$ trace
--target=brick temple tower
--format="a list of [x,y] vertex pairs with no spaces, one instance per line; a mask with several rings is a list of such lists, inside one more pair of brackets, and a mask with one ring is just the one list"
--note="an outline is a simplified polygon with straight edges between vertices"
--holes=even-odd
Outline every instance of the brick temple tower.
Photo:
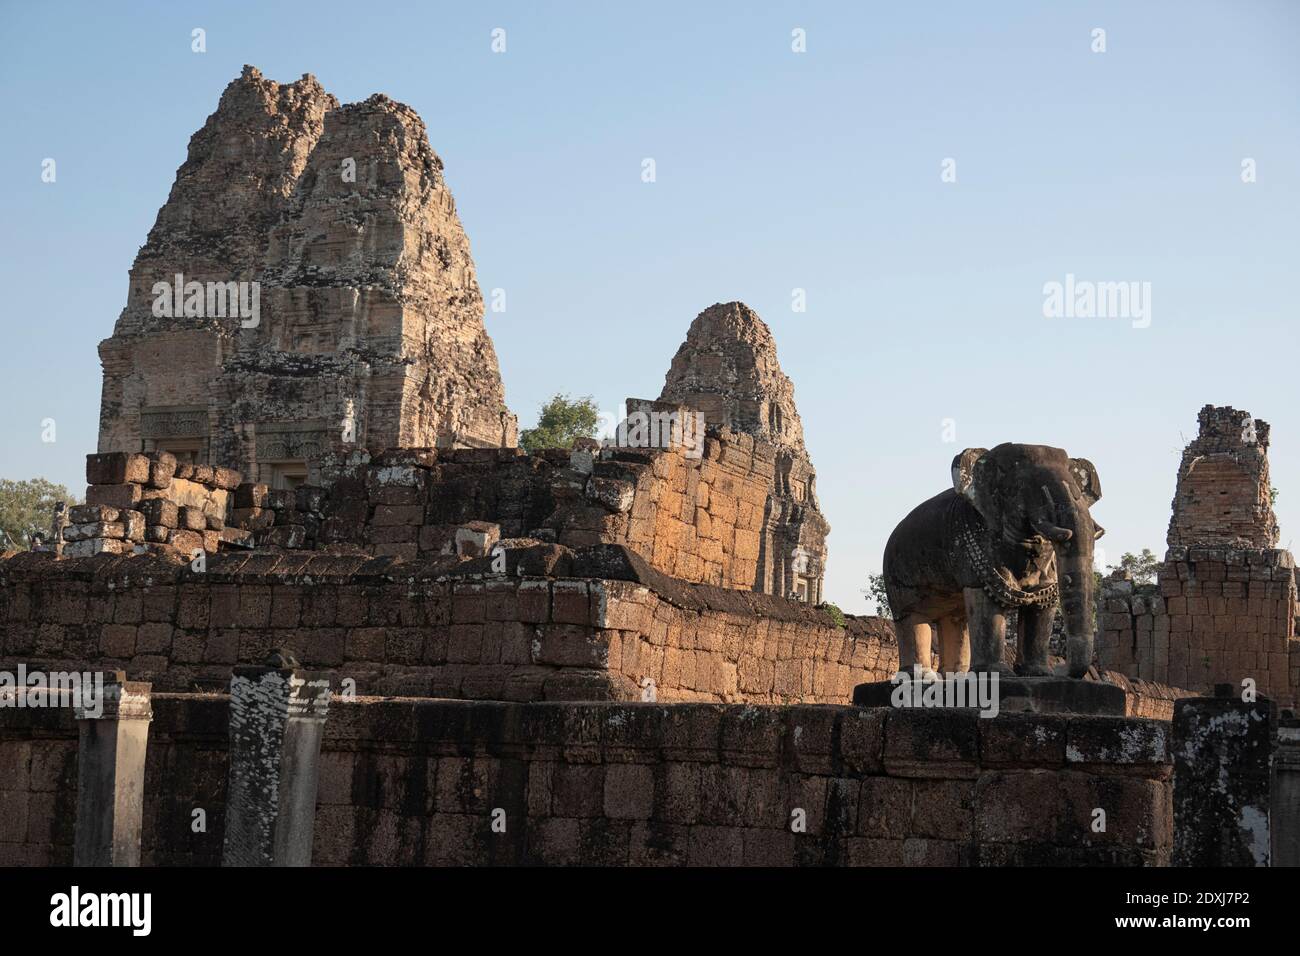
[[708,425],[745,433],[775,449],[775,476],[765,507],[755,590],[816,603],[821,601],[830,526],[820,511],[815,484],[816,476],[804,444],[802,424],[794,400],[793,384],[780,368],[773,334],[757,313],[740,301],[710,306],[696,317],[670,366],[659,401],[701,410]]
[[1169,546],[1224,546],[1242,548],[1275,548],[1280,533],[1273,509],[1267,455],[1270,425],[1234,408],[1205,405],[1198,414],[1199,434],[1182,453],[1167,540]]
[[131,271],[128,300],[111,336],[99,348],[104,371],[98,451],[169,451],[190,462],[238,467],[248,479],[283,487],[319,480],[319,461],[331,447],[352,444],[374,448],[514,446],[517,422],[506,406],[497,358],[483,323],[484,307],[467,239],[423,123],[414,111],[381,95],[342,107],[311,75],[282,86],[246,66],[191,142],[186,160]]

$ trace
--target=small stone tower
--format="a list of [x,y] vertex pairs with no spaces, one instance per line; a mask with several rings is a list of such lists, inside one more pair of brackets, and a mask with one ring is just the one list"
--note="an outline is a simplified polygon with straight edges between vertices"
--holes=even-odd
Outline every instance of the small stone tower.
[[1233,407],[1205,406],[1198,412],[1199,435],[1185,448],[1180,465],[1167,540],[1169,547],[1198,546],[1268,549],[1276,547],[1280,532],[1272,506],[1268,464],[1269,424]]
[[795,404],[793,384],[780,368],[774,337],[759,315],[740,301],[710,306],[696,317],[671,364],[659,401],[702,411],[707,426],[746,433],[771,446],[775,457],[774,479],[765,507],[755,590],[814,603],[821,602],[829,528],[817,501],[814,470],[805,448],[801,421]]
[[660,400],[690,407],[703,412],[707,423],[747,433],[806,457],[801,422],[795,405],[793,383],[780,369],[774,337],[759,315],[740,301],[710,306],[695,318],[667,373]]

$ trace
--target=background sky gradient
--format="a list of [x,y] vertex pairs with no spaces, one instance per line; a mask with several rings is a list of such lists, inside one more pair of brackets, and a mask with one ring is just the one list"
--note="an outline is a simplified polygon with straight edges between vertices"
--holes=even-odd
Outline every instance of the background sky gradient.
[[[868,609],[861,591],[898,519],[949,482],[949,460],[964,447],[1014,441],[1054,444],[1096,463],[1105,495],[1092,512],[1107,529],[1105,560],[1148,546],[1162,555],[1179,454],[1206,402],[1244,408],[1273,424],[1271,462],[1284,548],[1300,525],[1300,388],[1296,387],[1300,188],[1300,2],[993,3],[461,3],[22,3],[0,0],[0,277],[7,295],[1,363],[0,478],[46,477],[84,492],[84,454],[95,450],[101,376],[96,349],[125,303],[128,272],[196,132],[246,62],[282,83],[311,72],[344,103],[382,91],[421,113],[468,232],[483,291],[506,289],[508,311],[487,316],[511,407],[527,428],[554,391],[591,396],[612,416],[626,397],[654,397],[693,316],[715,301],[744,300],[773,328],[783,368],[793,379],[823,510],[832,527],[826,597],[853,613]],[[1124,319],[1044,319],[1042,285],[1070,274],[1085,280],[1151,282],[1152,324],[1140,330]],[[190,52],[192,28],[207,30],[207,53]],[[57,183],[41,182],[43,158],[57,159]],[[940,163],[956,159],[957,183],[940,182]],[[793,28],[807,30],[807,53],[791,52]],[[644,157],[656,159],[657,183],[640,181]],[[506,29],[507,53],[490,50],[494,27]],[[1092,29],[1105,28],[1107,53],[1092,53]],[[1257,183],[1240,181],[1245,157],[1257,161]],[[806,289],[807,312],[791,311],[792,289]],[[44,418],[56,419],[57,441],[41,442]],[[944,442],[943,419],[955,420],[956,442]]]

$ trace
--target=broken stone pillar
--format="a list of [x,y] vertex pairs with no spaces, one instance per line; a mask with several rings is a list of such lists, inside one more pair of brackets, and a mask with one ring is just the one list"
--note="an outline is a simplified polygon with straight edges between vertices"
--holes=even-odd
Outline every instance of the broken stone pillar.
[[75,826],[74,859],[75,866],[133,867],[139,866],[144,782],[144,770],[149,723],[152,719],[150,683],[125,681],[123,672],[104,673],[102,687],[74,702],[79,728],[77,817]]
[[266,665],[235,667],[231,682],[229,775],[223,854],[223,866],[310,866],[320,750],[330,694],[328,675],[301,671],[292,655],[275,654]]
[[1270,431],[1269,424],[1235,408],[1206,405],[1198,413],[1198,435],[1184,450],[1180,464],[1167,539],[1169,547],[1228,547],[1252,549],[1276,548],[1280,532],[1272,506],[1272,494],[1267,455]]
[[1273,740],[1273,703],[1264,697],[1248,703],[1240,699],[1233,684],[1219,684],[1214,698],[1185,698],[1175,702],[1173,721],[1174,788],[1173,799],[1174,835],[1172,865],[1213,867],[1232,866],[1268,866],[1270,857],[1269,807],[1270,797],[1270,756]]
[[1273,762],[1270,821],[1271,825],[1272,851],[1271,866],[1300,866],[1300,718],[1288,713],[1279,723]]

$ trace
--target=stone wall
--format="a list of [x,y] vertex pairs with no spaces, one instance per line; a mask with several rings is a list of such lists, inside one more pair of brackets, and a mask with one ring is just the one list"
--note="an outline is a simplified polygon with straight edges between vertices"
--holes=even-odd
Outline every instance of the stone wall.
[[[517,449],[404,449],[370,455],[361,449],[343,452],[323,466],[327,487],[278,493],[264,486],[249,485],[236,492],[231,521],[240,528],[256,532],[258,544],[309,549],[349,544],[375,555],[411,558],[453,554],[456,529],[474,520],[497,524],[501,539],[532,538],[576,549],[602,543],[624,544],[641,554],[654,568],[687,582],[790,596],[798,577],[803,601],[819,603],[828,529],[806,485],[771,504],[780,477],[778,448],[744,433],[713,427],[702,438],[698,456],[682,446],[651,449],[588,446],[571,452],[547,451],[530,456]],[[801,544],[814,561],[796,574],[790,552]]]
[[1126,716],[1167,721],[1172,720],[1176,701],[1197,694],[1184,688],[1175,687],[1156,681],[1130,677],[1116,670],[1104,670],[1099,677],[1106,682],[1121,687],[1126,695]]
[[[743,433],[715,428],[700,436],[696,452],[684,447],[639,449],[587,444],[574,451],[547,450],[530,456],[517,449],[404,449],[377,453],[335,446],[319,463],[325,485],[276,490],[263,483],[244,482],[233,469],[179,462],[168,452],[87,455],[88,506],[77,511],[65,536],[72,556],[131,550],[133,545],[172,545],[188,558],[194,550],[257,546],[275,549],[344,551],[409,559],[456,555],[456,534],[472,521],[494,524],[491,540],[547,542],[574,549],[604,543],[627,544],[661,572],[688,582],[798,597],[810,603],[819,603],[828,528],[806,486],[775,493],[781,482],[777,448]],[[815,561],[796,572],[788,551],[801,546]]]
[[[331,703],[321,761],[313,859],[315,864],[452,865],[1165,865],[1172,845],[1170,748],[1166,723],[1125,718],[1007,715],[985,721],[970,711],[908,711],[831,707],[466,702],[358,699]],[[228,697],[155,694],[146,771],[142,862],[146,865],[217,864],[223,838]],[[15,863],[67,862],[75,788],[75,729],[66,712],[0,711],[0,760],[32,783],[0,824],[0,837],[16,834],[25,807],[24,841],[0,840],[0,856]],[[24,725],[34,719],[54,726],[38,738]],[[1093,833],[1094,809],[1106,810],[1106,831]],[[492,831],[493,810],[504,812],[505,832]],[[206,831],[194,833],[195,810],[202,810]]]
[[71,708],[20,709],[13,706],[16,697],[0,698],[0,866],[71,866],[77,805],[77,768],[78,732]]
[[234,663],[260,664],[274,647],[291,646],[306,666],[334,670],[363,693],[521,700],[559,699],[700,700],[727,702],[846,702],[857,682],[890,678],[897,667],[897,650],[891,627],[875,619],[855,619],[850,628],[838,627],[824,610],[760,594],[685,584],[662,575],[625,548],[603,547],[573,553],[547,565],[552,554],[544,547],[513,553],[507,574],[487,574],[490,559],[454,563],[287,552],[223,553],[211,556],[201,573],[179,558],[153,554],[56,560],[52,554],[28,553],[0,557],[0,665],[62,670],[119,669],[164,691],[224,687]]
[[87,503],[69,510],[69,524],[63,529],[64,557],[84,557],[101,553],[124,554],[140,549],[172,551],[189,559],[196,551],[215,552],[223,546],[251,546],[251,533],[228,525],[232,491],[240,485],[240,474],[230,469],[180,462],[166,451],[147,454],[109,453],[87,456]]
[[1135,588],[1131,581],[1108,579],[1102,582],[1099,655],[1103,665],[1131,676],[1151,680],[1203,694],[1211,694],[1216,683],[1229,683],[1239,688],[1245,678],[1253,679],[1259,692],[1285,705],[1296,703],[1300,686],[1300,643],[1295,636],[1296,592],[1293,556],[1287,551],[1267,549],[1172,547],[1159,569],[1157,585]]

